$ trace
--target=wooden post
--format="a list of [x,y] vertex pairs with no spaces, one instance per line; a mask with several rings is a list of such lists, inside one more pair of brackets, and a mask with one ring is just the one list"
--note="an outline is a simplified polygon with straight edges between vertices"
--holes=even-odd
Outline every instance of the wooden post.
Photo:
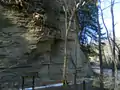
[[120,49],[118,52],[118,59],[120,63]]
[[74,79],[74,84],[75,90],[76,90],[78,89],[77,84],[77,80],[76,82],[77,76],[77,71],[75,67]]
[[86,90],[86,84],[84,79],[83,84],[83,90]]
[[0,84],[0,90],[2,90],[2,86],[1,85],[3,84]]
[[22,76],[22,90],[24,90],[24,76]]
[[35,76],[33,76],[32,79],[32,90],[36,90],[34,89],[35,87]]

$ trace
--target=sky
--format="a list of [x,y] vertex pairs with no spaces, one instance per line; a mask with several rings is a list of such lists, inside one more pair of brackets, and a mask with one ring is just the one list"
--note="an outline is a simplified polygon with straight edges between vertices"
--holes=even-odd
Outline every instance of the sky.
[[[112,0],[101,0],[102,2],[102,8],[105,9],[103,11],[105,22],[107,27],[110,32],[112,31],[112,25],[111,18],[110,7],[106,9],[103,8],[105,8],[109,6],[110,5],[110,1]],[[116,37],[120,38],[120,0],[116,0],[114,1],[119,3],[115,3],[114,7],[114,11],[115,25],[116,23],[115,27],[115,31]],[[102,23],[102,22],[101,21],[101,23]]]

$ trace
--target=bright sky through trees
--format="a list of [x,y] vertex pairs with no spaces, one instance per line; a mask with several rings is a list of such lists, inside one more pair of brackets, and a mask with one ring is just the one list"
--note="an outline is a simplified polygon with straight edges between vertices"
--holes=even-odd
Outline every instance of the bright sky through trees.
[[[102,9],[105,9],[103,10],[104,18],[106,25],[110,32],[112,32],[112,25],[111,20],[112,22],[111,17],[110,7],[107,6],[110,6],[111,2],[110,1],[112,0],[101,0],[102,4]],[[115,27],[116,37],[120,37],[120,0],[115,0],[114,11],[115,25]],[[103,27],[103,26],[102,25],[102,27]]]

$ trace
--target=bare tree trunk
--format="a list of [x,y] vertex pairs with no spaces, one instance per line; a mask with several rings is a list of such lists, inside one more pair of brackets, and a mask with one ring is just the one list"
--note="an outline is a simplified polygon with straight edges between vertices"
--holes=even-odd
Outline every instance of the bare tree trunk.
[[[68,63],[68,60],[67,60],[67,39],[68,39],[68,34],[71,26],[71,23],[74,15],[75,13],[75,6],[74,6],[72,11],[70,10],[68,11],[67,3],[64,1],[65,6],[63,6],[64,12],[65,12],[65,28],[66,30],[65,30],[65,44],[64,44],[64,65],[63,65],[63,84],[67,84],[67,63]],[[70,17],[68,17],[68,12],[70,13],[69,11],[71,11],[71,16]],[[70,20],[68,21],[68,20]],[[69,19],[68,18],[69,18]]]
[[22,90],[24,90],[24,76],[21,77],[22,81]]
[[67,24],[68,26],[67,17],[67,12],[64,6],[65,18],[65,27],[66,29],[65,34],[65,38],[64,51],[64,59],[63,72],[63,84],[66,84],[67,78],[66,74],[67,75],[66,71],[67,73],[67,36],[68,32],[66,31],[68,31],[67,26],[68,28]]
[[[112,54],[113,54],[112,59],[112,76],[114,77],[113,80],[114,78],[113,83],[114,90],[116,85],[115,83],[116,79],[115,81],[116,77],[115,77],[117,74],[117,70],[115,58],[115,49],[116,43],[115,42],[116,40],[115,35],[115,31],[114,18],[114,13],[113,9],[115,2],[115,0],[111,0],[111,4],[110,7],[109,5],[112,19],[112,28],[113,34],[112,45],[111,42],[111,38],[109,36],[107,27],[104,21],[103,13],[101,7],[102,6],[100,6],[102,21],[104,26],[107,32],[107,35],[110,46]],[[101,5],[101,2],[100,3]]]
[[112,76],[115,76],[115,62],[114,64],[115,60],[115,32],[114,19],[114,14],[113,10],[114,4],[114,0],[111,0],[111,13],[112,21],[112,25],[113,37],[113,55],[112,68]]
[[117,78],[117,67],[115,53],[115,44],[116,40],[115,35],[115,29],[114,16],[114,11],[113,11],[115,0],[111,0],[111,9],[109,10],[111,10],[112,24],[113,38],[113,56],[112,69],[112,75],[114,78],[114,83],[113,81],[114,85],[113,83],[114,87],[114,90],[118,89],[117,88],[117,82],[116,84]]
[[99,39],[99,55],[100,67],[100,86],[101,90],[105,89],[104,88],[103,79],[103,64],[102,55],[102,51],[101,46],[102,48],[101,39],[101,33],[99,21],[99,6],[98,9],[98,14],[97,23],[98,27]]
[[101,42],[101,32],[99,22],[98,20],[98,24],[99,34],[99,54],[100,66],[100,86],[101,90],[103,90],[104,85],[103,84],[103,64],[102,55]]
[[35,90],[35,76],[32,76],[32,90]]
[[110,47],[112,53],[112,46],[109,35],[109,31],[105,23],[104,18],[103,12],[101,6],[101,1],[99,1],[100,3],[100,9],[99,7],[100,10],[102,22],[104,26],[107,33],[107,37]]

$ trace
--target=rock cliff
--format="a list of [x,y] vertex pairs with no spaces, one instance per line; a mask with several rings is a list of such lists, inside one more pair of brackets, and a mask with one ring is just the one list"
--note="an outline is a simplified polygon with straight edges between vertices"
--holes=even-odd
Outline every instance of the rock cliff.
[[[22,75],[27,72],[38,72],[39,76],[43,81],[52,80],[62,80],[62,70],[63,64],[64,48],[65,32],[64,13],[60,4],[60,3],[55,0],[34,0],[34,2],[27,6],[29,8],[29,14],[25,14],[25,12],[19,12],[15,10],[11,10],[1,5],[0,8],[0,60],[1,77],[11,75],[12,75],[10,72],[14,73],[15,72],[17,76],[18,77]],[[76,65],[78,69],[78,78],[82,76],[86,76],[89,75],[89,77],[92,73],[91,69],[90,69],[88,61],[84,54],[81,50],[78,42],[76,38],[77,36],[75,31],[72,27],[71,29],[68,36],[68,43],[67,50],[69,63],[68,66],[68,80],[73,80],[75,69],[74,71],[74,66],[72,62],[72,60],[77,63]],[[19,79],[14,77],[13,81],[14,79],[18,80]],[[6,78],[1,80],[6,81]],[[43,11],[39,10],[41,7]],[[29,1],[33,2],[33,0]],[[8,81],[11,79],[7,79]]]

